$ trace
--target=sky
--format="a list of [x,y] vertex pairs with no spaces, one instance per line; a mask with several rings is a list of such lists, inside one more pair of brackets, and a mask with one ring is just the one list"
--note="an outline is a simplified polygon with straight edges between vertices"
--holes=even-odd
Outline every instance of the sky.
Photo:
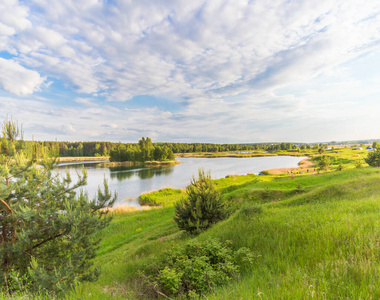
[[70,141],[91,141],[136,142],[143,136],[148,136],[155,142],[258,143],[265,142],[320,142],[380,138],[380,0],[191,0],[24,0],[0,0],[0,120],[10,117],[23,124],[24,139]]

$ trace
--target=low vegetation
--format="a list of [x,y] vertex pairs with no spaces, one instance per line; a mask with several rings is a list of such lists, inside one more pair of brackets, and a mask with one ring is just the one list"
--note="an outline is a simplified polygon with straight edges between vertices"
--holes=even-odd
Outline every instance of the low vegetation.
[[184,230],[191,233],[199,233],[206,230],[214,224],[226,218],[227,216],[227,209],[225,203],[223,202],[221,194],[211,179],[210,173],[205,173],[204,170],[199,170],[199,175],[198,179],[193,178],[186,190],[186,197],[183,198],[175,204],[175,215],[174,220],[180,229]]
[[[309,151],[318,171],[300,174],[228,176],[213,182],[203,171],[186,190],[165,189],[140,196],[141,201],[162,207],[157,209],[127,212],[114,209],[112,222],[96,227],[95,214],[79,210],[86,206],[85,202],[70,202],[71,192],[64,197],[68,206],[51,208],[64,213],[45,215],[41,220],[24,204],[17,203],[22,197],[15,197],[22,193],[35,196],[44,175],[36,169],[17,186],[4,177],[0,197],[6,204],[1,206],[2,229],[7,239],[0,242],[2,269],[0,299],[50,299],[54,298],[77,299],[266,299],[380,299],[379,273],[380,267],[380,210],[380,170],[377,166],[378,151],[343,149],[325,149],[319,153],[320,146],[310,150],[306,147],[299,151]],[[33,229],[33,220],[46,221],[46,229],[67,228],[66,236],[72,239],[59,240],[41,239],[43,248],[34,259],[22,255],[18,261],[15,256],[26,244],[26,233]],[[62,294],[33,288],[46,279],[68,289]],[[82,281],[100,273],[86,273],[88,270],[102,270],[96,282]],[[10,210],[18,209],[20,218],[14,219]],[[12,206],[3,199],[12,199]],[[15,234],[18,244],[12,244]],[[2,168],[2,175],[10,171]],[[76,274],[74,263],[80,268]],[[210,219],[203,219],[210,212]],[[81,254],[87,257],[81,261]],[[52,188],[51,193],[59,191]]]
[[[165,298],[161,293],[171,297],[180,297],[179,291],[185,293],[179,271],[173,267],[176,263],[166,251],[184,251],[189,243],[202,243],[206,245],[215,239],[222,245],[231,241],[230,248],[234,253],[244,247],[251,258],[250,268],[242,260],[234,260],[239,272],[223,283],[206,285],[206,289],[199,289],[197,293],[211,299],[305,299],[309,298],[324,299],[375,299],[380,297],[380,289],[376,283],[380,261],[379,234],[376,229],[379,225],[380,187],[380,169],[367,167],[363,168],[348,168],[338,172],[329,172],[311,175],[287,176],[259,176],[249,175],[250,180],[244,181],[241,175],[241,183],[234,185],[233,177],[216,180],[224,201],[236,205],[237,210],[227,219],[220,222],[197,236],[189,235],[180,230],[173,220],[175,213],[173,199],[163,208],[154,210],[115,215],[109,227],[96,234],[93,238],[103,238],[94,264],[103,267],[98,282],[80,284],[79,297],[95,299],[138,299]],[[151,282],[160,278],[164,281],[151,290]],[[165,203],[166,194],[156,195],[157,202]],[[170,292],[170,287],[178,287],[178,293]],[[156,279],[143,279],[147,276],[156,274]],[[173,193],[180,198],[185,195],[179,191]]]

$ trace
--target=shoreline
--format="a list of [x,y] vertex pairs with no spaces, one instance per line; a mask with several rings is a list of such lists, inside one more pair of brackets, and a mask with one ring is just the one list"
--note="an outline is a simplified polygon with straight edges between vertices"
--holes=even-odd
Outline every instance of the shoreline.
[[268,153],[270,152],[265,153],[261,152],[243,153],[215,153],[205,152],[203,153],[200,152],[196,153],[179,153],[175,154],[175,157],[182,157],[187,158],[191,157],[196,158],[221,158],[225,157],[234,158],[240,158],[261,157],[286,156],[293,156],[297,157],[302,156],[309,156],[313,154],[309,153],[292,152],[284,153]]
[[308,169],[315,169],[315,165],[314,162],[312,162],[310,157],[307,158],[302,160],[298,163],[298,167],[288,168],[276,168],[265,170],[262,171],[264,172],[268,172],[269,175],[271,175],[292,174],[292,172],[296,172],[297,174],[308,173],[312,173],[315,171],[311,171],[307,172]]
[[119,166],[128,167],[145,167],[143,166],[151,167],[170,166],[172,166],[180,164],[180,161],[175,160],[173,161],[157,161],[135,162],[131,161],[117,162],[104,162],[99,164],[100,166],[105,167],[121,167]]
[[93,161],[104,160],[108,160],[109,158],[109,156],[82,156],[80,157],[58,157],[60,163],[61,162],[65,162],[82,161]]

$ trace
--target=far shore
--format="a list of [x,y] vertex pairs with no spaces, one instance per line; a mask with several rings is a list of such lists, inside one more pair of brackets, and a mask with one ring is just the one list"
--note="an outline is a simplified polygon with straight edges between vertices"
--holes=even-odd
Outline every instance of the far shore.
[[175,156],[178,157],[184,157],[205,158],[220,158],[224,157],[237,158],[263,157],[274,156],[308,156],[312,154],[310,153],[296,152],[282,152],[278,153],[266,152],[251,152],[247,153],[241,152],[242,153],[236,152],[238,153],[208,152],[198,152],[196,153],[176,153]]
[[59,157],[59,161],[62,162],[82,161],[92,161],[105,160],[109,160],[109,156],[89,156],[83,157],[83,156],[81,157]]
[[173,161],[156,161],[136,162],[131,161],[117,162],[106,162],[100,163],[100,166],[105,167],[117,167],[121,166],[126,167],[137,167],[148,166],[152,167],[159,166],[171,166],[175,165],[180,164],[180,161],[175,160]]

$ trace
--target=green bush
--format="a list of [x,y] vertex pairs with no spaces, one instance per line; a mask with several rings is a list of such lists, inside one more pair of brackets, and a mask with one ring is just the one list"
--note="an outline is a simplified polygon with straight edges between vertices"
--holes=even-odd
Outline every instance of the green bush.
[[327,170],[330,164],[330,157],[323,155],[325,156],[321,156],[317,164],[318,167],[323,170]]
[[163,255],[161,259],[154,265],[149,267],[149,274],[145,276],[150,286],[160,295],[178,295],[199,296],[214,290],[215,286],[221,285],[229,280],[239,273],[239,268],[238,264],[242,264],[246,268],[252,265],[256,259],[250,249],[244,248],[234,251],[230,248],[231,242],[227,241],[224,244],[215,239],[210,239],[202,242],[196,241],[192,241],[186,245],[181,247],[175,247]]
[[185,230],[191,233],[199,233],[208,228],[213,224],[223,220],[227,215],[227,210],[225,204],[222,200],[221,194],[213,182],[209,173],[205,173],[201,168],[199,171],[199,177],[197,181],[193,176],[191,184],[186,189],[187,196],[175,204],[175,215],[174,220],[180,229]]
[[380,167],[380,149],[378,149],[375,151],[369,152],[367,158],[365,160],[368,165],[375,167]]

